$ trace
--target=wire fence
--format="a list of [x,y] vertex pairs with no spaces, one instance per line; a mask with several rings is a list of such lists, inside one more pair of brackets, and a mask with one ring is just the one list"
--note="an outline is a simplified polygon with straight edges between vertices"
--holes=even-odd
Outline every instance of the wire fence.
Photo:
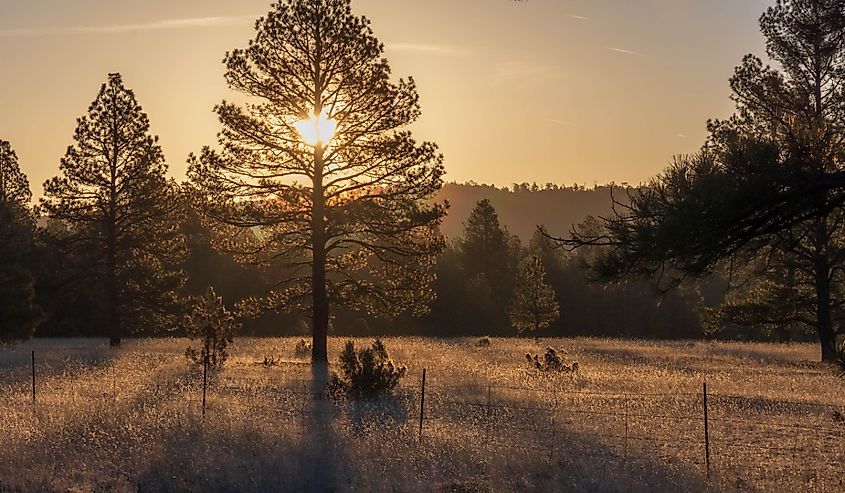
[[623,467],[639,464],[671,465],[722,477],[737,475],[766,478],[794,475],[842,482],[845,477],[845,409],[835,405],[719,393],[705,383],[698,392],[674,393],[595,392],[553,387],[539,388],[486,384],[452,385],[432,383],[425,370],[418,381],[400,387],[392,398],[374,404],[324,400],[312,380],[268,375],[237,375],[228,370],[206,376],[201,373],[173,374],[157,370],[141,381],[126,380],[114,368],[91,374],[50,378],[39,382],[33,353],[31,382],[11,382],[0,388],[0,412],[30,414],[42,422],[76,419],[70,410],[91,414],[95,408],[106,413],[149,407],[173,411],[173,419],[213,420],[233,426],[237,415],[284,424],[292,435],[308,436],[314,424],[344,420],[354,426],[366,426],[374,413],[382,417],[378,429],[421,447],[432,441],[447,441],[458,447],[525,453],[555,463],[575,456],[592,458]]

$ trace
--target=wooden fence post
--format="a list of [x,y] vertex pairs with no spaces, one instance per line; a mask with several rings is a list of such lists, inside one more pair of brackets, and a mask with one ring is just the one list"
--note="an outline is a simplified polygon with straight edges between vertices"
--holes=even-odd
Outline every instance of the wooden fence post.
[[492,427],[491,404],[491,386],[488,384],[487,391],[486,419],[486,440],[488,447],[490,440],[490,432]]
[[555,387],[553,390],[553,401],[551,415],[552,439],[551,443],[550,448],[549,458],[550,462],[554,460],[554,454],[556,447],[556,417],[558,405],[557,393],[557,389]]
[[[203,378],[202,401],[202,408],[201,415],[204,420],[206,409],[207,378],[207,374],[209,361],[209,357],[207,349],[203,359]],[[206,344],[206,348],[208,348],[208,344]]]
[[35,357],[35,352],[36,351],[32,350],[31,355],[31,369],[32,391],[32,402],[34,407],[36,403],[36,380]]
[[703,398],[704,420],[705,461],[706,465],[707,474],[709,477],[711,468],[710,463],[710,455],[709,432],[708,407],[708,399],[707,384],[705,380],[703,384]]
[[629,430],[629,404],[628,397],[627,393],[623,394],[624,402],[624,425],[625,429],[624,442],[624,453],[623,457],[625,462],[627,462],[628,454]]
[[426,370],[424,367],[422,374],[422,378],[420,398],[420,408],[419,431],[419,440],[422,441],[423,432],[424,414],[425,395],[426,381]]

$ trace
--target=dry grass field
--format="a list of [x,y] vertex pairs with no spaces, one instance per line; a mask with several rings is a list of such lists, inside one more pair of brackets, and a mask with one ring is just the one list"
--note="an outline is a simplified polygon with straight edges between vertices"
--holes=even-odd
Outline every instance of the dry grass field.
[[[327,402],[313,399],[309,364],[294,354],[295,339],[238,339],[223,372],[212,375],[202,416],[202,372],[187,366],[184,354],[186,339],[130,340],[120,350],[110,350],[104,340],[39,340],[0,350],[0,491],[444,491],[453,492],[570,491],[845,491],[845,383],[817,361],[816,346],[689,342],[648,342],[584,339],[492,339],[490,347],[479,347],[476,339],[386,338],[385,343],[393,359],[409,368],[396,398],[375,403]],[[524,354],[543,352],[548,345],[564,350],[567,362],[579,361],[578,373],[549,375],[530,368]],[[709,477],[706,464],[703,381],[708,384]],[[420,434],[420,386],[423,367],[427,370],[424,419]],[[30,357],[36,354],[36,400],[32,401]],[[330,340],[330,354],[337,357],[344,339]],[[275,358],[279,365],[263,365],[266,356]]]

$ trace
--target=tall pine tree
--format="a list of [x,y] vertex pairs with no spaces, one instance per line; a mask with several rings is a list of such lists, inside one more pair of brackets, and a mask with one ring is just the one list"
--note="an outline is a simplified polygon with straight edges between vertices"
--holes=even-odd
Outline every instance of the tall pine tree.
[[702,152],[680,159],[647,186],[631,193],[616,209],[618,213],[605,222],[606,233],[576,232],[563,242],[572,246],[609,246],[598,266],[609,278],[633,274],[655,278],[668,277],[673,285],[687,276],[701,276],[732,262],[747,263],[762,252],[788,256],[788,262],[800,267],[812,290],[813,322],[819,338],[822,360],[835,360],[838,322],[834,313],[842,303],[834,289],[841,280],[843,254],[841,208],[845,197],[843,183],[845,170],[845,3],[841,0],[778,0],[760,19],[761,30],[766,39],[766,51],[773,64],[748,54],[731,79],[732,96],[738,111],[729,120],[709,122],[711,136]]
[[[280,279],[277,288],[253,305],[257,309],[311,312],[314,363],[326,363],[330,304],[336,304],[377,314],[395,314],[404,310],[423,311],[433,295],[430,285],[433,260],[445,245],[437,227],[446,209],[429,201],[442,184],[442,159],[433,143],[416,143],[407,127],[421,114],[413,78],[391,82],[389,65],[367,19],[353,15],[349,0],[282,0],[256,23],[256,35],[247,48],[235,50],[225,55],[226,80],[231,88],[247,96],[250,102],[241,106],[225,101],[215,108],[223,127],[219,137],[220,151],[205,148],[190,166],[189,177],[200,192],[204,211],[218,232],[218,245],[237,254],[242,262],[289,267],[290,274]],[[334,126],[334,137],[307,139],[299,133],[297,122],[308,118],[321,123],[325,131]]]
[[34,280],[31,272],[32,252],[34,232],[34,220],[30,208],[31,193],[27,177],[20,169],[17,156],[8,141],[0,140],[0,260],[0,330],[0,343],[30,338],[43,315],[35,300]]
[[488,199],[483,199],[477,203],[464,224],[464,236],[459,242],[459,247],[465,272],[470,279],[483,275],[493,292],[493,302],[505,307],[515,282],[521,247],[518,237],[510,235],[506,228],[500,225],[496,210]]
[[85,116],[78,119],[74,139],[60,165],[61,175],[46,182],[41,206],[49,217],[67,225],[60,243],[85,258],[86,266],[80,273],[101,293],[105,324],[113,346],[119,345],[125,333],[173,327],[179,308],[177,291],[184,281],[184,276],[176,267],[185,255],[184,241],[178,229],[182,203],[174,183],[166,179],[167,166],[156,136],[149,135],[149,119],[137,102],[133,92],[125,87],[119,74],[110,74]]

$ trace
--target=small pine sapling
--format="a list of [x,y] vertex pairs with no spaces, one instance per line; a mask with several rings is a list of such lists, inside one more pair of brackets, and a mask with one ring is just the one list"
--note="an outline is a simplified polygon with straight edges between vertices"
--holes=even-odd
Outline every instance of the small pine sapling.
[[536,256],[530,256],[520,261],[518,279],[508,311],[512,326],[521,334],[527,331],[537,331],[546,328],[559,319],[560,311],[554,290],[545,280],[546,273],[541,260]]
[[234,335],[241,325],[235,321],[235,317],[226,307],[221,297],[217,296],[213,287],[209,287],[205,295],[196,300],[187,318],[187,335],[192,340],[200,339],[203,345],[199,350],[190,346],[186,349],[185,354],[190,364],[203,365],[207,357],[208,367],[221,369],[228,356],[227,351],[228,345],[234,341]]
[[377,339],[371,347],[356,350],[354,342],[348,340],[340,356],[340,364],[341,374],[333,373],[328,387],[329,395],[335,398],[349,398],[355,400],[370,400],[391,395],[401,379],[406,373],[406,367],[394,364],[381,340]]

